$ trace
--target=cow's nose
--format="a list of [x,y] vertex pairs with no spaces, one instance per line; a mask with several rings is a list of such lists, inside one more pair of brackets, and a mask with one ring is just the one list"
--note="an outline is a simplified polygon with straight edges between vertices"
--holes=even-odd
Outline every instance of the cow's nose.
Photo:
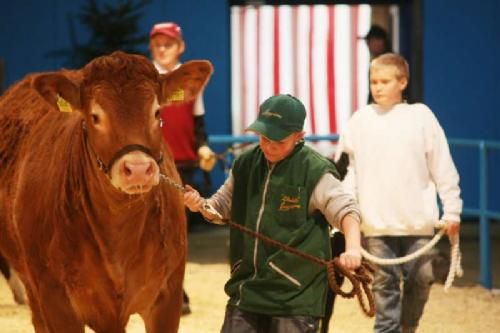
[[145,162],[139,162],[125,161],[123,164],[123,173],[125,177],[129,180],[147,181],[153,177],[154,173],[154,169],[153,165],[151,161]]

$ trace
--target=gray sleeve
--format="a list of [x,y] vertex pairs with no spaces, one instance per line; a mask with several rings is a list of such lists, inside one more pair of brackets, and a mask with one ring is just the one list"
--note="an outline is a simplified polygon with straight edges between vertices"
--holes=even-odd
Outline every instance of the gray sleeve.
[[233,175],[231,171],[228,177],[222,186],[207,200],[209,204],[221,214],[223,218],[228,219],[230,218],[230,213],[231,209],[232,199],[234,184],[234,180]]
[[329,173],[323,175],[314,189],[309,204],[309,212],[311,213],[318,210],[324,215],[330,225],[340,230],[342,230],[340,223],[346,214],[351,214],[359,222],[361,222],[360,214],[358,205],[354,197],[344,190],[343,184],[331,174]]

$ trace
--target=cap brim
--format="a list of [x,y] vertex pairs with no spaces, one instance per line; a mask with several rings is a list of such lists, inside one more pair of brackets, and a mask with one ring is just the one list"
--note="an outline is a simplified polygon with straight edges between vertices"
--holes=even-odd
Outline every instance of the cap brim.
[[284,139],[293,133],[287,130],[268,124],[261,122],[258,118],[255,122],[245,129],[247,131],[252,131],[262,135],[269,139],[273,141],[280,141]]
[[159,35],[163,35],[173,39],[180,40],[180,36],[174,33],[171,33],[163,31],[156,31],[150,34],[150,38],[154,38],[152,37]]

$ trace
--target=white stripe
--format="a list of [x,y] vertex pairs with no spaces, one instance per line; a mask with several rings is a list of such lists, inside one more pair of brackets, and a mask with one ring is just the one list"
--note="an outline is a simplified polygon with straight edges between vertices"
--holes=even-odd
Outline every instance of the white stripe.
[[[260,53],[259,51],[260,68],[259,72],[260,80],[259,89],[260,87],[259,96],[260,100],[256,101],[259,105],[266,99],[272,95],[273,95],[274,67],[274,33],[273,29],[274,21],[274,10],[273,6],[265,5],[267,6],[260,6]],[[257,114],[253,116],[256,118]]]
[[298,9],[296,26],[300,28],[297,29],[297,62],[298,66],[296,74],[296,78],[298,87],[297,97],[301,100],[306,107],[308,115],[305,122],[304,127],[305,133],[310,133],[311,129],[309,113],[311,111],[308,109],[310,100],[309,91],[310,86],[309,83],[309,71],[308,67],[309,59],[309,11],[312,6],[300,5]]
[[256,48],[257,41],[256,30],[256,12],[255,8],[251,6],[246,6],[246,13],[244,31],[244,50],[246,62],[244,65],[245,69],[245,76],[243,79],[246,85],[246,112],[244,122],[244,127],[248,126],[255,120],[258,109],[256,82],[257,77],[256,74],[257,63]]
[[313,55],[313,81],[314,89],[313,93],[314,103],[315,122],[316,134],[327,134],[330,132],[329,127],[329,112],[328,97],[327,62],[328,20],[328,7],[324,5],[317,5],[312,7],[314,8],[314,26],[313,45],[312,49]]
[[240,7],[234,5],[231,9],[231,92],[232,124],[233,134],[238,135],[242,133],[241,124],[241,113],[242,109],[241,100],[241,88],[242,90],[240,72],[241,58],[239,41],[240,42],[239,28],[240,22]]
[[287,5],[279,6],[279,13],[280,27],[279,31],[280,65],[280,93],[288,93],[295,96],[294,85],[295,72],[294,63],[295,54],[293,49],[292,22],[292,7]]
[[[357,99],[359,108],[360,108],[367,104],[369,92],[369,70],[370,56],[368,48],[364,39],[358,39],[358,94]],[[359,37],[365,37],[371,27],[371,5],[359,5],[359,16],[358,25]],[[339,131],[340,133],[343,128],[343,126]]]
[[391,15],[392,20],[391,24],[392,28],[392,31],[388,34],[393,37],[392,38],[392,49],[395,53],[399,53],[400,51],[400,43],[399,45],[400,37],[399,39],[400,31],[400,15],[399,6],[395,5],[391,5],[389,11]]
[[335,90],[336,112],[336,122],[338,126],[342,127],[342,123],[349,119],[352,112],[352,63],[351,24],[351,10],[349,5],[336,5],[334,13],[335,29],[334,35],[335,45]]

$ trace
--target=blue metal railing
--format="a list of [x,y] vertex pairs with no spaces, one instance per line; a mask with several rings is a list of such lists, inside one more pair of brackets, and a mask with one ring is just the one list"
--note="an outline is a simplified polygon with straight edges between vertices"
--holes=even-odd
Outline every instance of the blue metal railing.
[[[495,211],[488,209],[488,151],[494,149],[500,150],[500,142],[494,141],[463,139],[448,139],[450,146],[477,148],[479,153],[478,157],[479,165],[479,208],[464,207],[463,214],[469,216],[479,218],[480,266],[480,282],[482,286],[488,289],[492,289],[491,246],[490,221],[494,219],[500,220],[500,212]],[[257,136],[249,135],[238,136],[226,135],[210,135],[209,140],[210,144],[226,144],[230,145],[234,144],[253,143],[258,141]],[[339,137],[336,133],[331,135],[314,135],[306,136],[306,141],[337,141]]]
[[496,219],[500,221],[500,212],[489,210],[488,205],[488,151],[494,149],[500,150],[500,142],[481,140],[459,139],[449,139],[449,145],[459,147],[469,147],[478,149],[479,173],[478,192],[479,190],[479,208],[476,209],[464,207],[463,214],[479,218],[480,268],[480,283],[486,288],[491,290],[493,286],[492,281],[491,241],[490,228],[490,220]]

